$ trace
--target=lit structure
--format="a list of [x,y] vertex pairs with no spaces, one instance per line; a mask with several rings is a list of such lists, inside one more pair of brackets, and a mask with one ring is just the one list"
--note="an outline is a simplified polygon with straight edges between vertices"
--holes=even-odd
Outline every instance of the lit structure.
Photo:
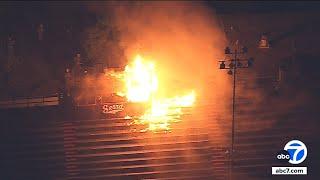
[[258,48],[259,47],[261,49],[266,49],[270,48],[270,45],[269,40],[266,34],[263,34],[260,39],[259,44]]

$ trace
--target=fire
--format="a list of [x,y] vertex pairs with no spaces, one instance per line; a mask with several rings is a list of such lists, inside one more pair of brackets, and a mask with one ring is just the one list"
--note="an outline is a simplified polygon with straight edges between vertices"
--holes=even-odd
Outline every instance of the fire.
[[118,92],[118,94],[124,95],[129,102],[134,102],[143,103],[146,105],[146,109],[143,115],[135,119],[134,124],[141,124],[148,126],[147,130],[155,131],[164,130],[169,130],[172,123],[180,121],[183,114],[183,108],[192,107],[195,101],[196,97],[195,93],[196,92],[192,91],[188,94],[182,96],[168,97],[164,97],[160,93],[161,88],[155,64],[153,62],[144,60],[140,55],[137,55],[132,63],[127,65],[124,72],[121,77],[125,84],[125,90],[122,92]]
[[183,96],[171,98],[155,99],[150,99],[152,100],[148,103],[151,103],[150,107],[145,113],[137,122],[139,124],[149,124],[149,125],[148,129],[153,131],[162,130],[168,130],[170,129],[170,125],[172,122],[176,122],[180,121],[180,117],[183,113],[181,108],[187,107],[191,107],[193,104],[195,100],[195,94],[193,90],[190,94]]
[[156,92],[158,88],[158,81],[157,76],[155,72],[155,67],[153,63],[151,62],[143,62],[141,55],[137,55],[134,62],[132,66],[126,66],[125,71],[124,79],[126,87],[126,92],[125,94],[128,100],[128,101],[135,102],[146,102],[150,100],[152,95],[152,94]]

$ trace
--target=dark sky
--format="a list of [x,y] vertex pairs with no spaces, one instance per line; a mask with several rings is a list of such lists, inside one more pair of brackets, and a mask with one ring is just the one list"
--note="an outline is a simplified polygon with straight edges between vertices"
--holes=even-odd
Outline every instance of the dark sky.
[[293,11],[297,12],[312,11],[319,11],[320,9],[320,3],[315,1],[211,1],[207,3],[209,4],[216,9],[218,13],[236,13],[240,12],[261,13],[280,12]]
[[[48,21],[52,24],[73,24],[73,26],[85,26],[91,23],[94,23],[90,16],[91,16],[86,9],[84,1],[72,2],[51,2],[53,1],[45,2],[17,2],[0,2],[0,19],[2,23],[1,31],[10,31],[21,26],[29,24],[38,24],[39,22]],[[222,1],[207,1],[207,5],[217,10],[217,13],[240,13],[238,12],[263,13],[277,12],[294,11],[298,12],[309,11],[316,11],[320,10],[320,3],[311,1],[307,2],[300,1],[286,2],[273,1],[269,2],[257,1],[249,1],[245,2],[239,1],[230,1],[226,2]]]

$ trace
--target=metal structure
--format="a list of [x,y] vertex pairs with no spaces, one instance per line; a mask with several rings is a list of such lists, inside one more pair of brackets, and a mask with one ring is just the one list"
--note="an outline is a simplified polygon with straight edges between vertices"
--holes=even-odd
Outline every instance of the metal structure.
[[[162,132],[156,133],[138,130],[144,127],[130,123],[132,119],[115,116],[101,116],[102,109],[100,103],[104,104],[104,97],[95,97],[92,101],[75,103],[72,105],[76,108],[69,112],[67,107],[52,106],[40,107],[33,106],[26,108],[1,111],[2,115],[10,118],[3,119],[1,128],[5,147],[3,151],[4,158],[2,162],[7,179],[18,179],[22,177],[30,179],[44,179],[49,177],[53,179],[170,179],[225,179],[227,159],[225,155],[225,148],[220,140],[224,135],[216,124],[200,123],[209,121],[205,119],[198,119],[191,109],[186,111],[182,121],[176,124],[172,124],[172,132]],[[214,109],[209,103],[198,108],[196,112],[206,112],[208,116],[218,120],[221,112],[210,112]],[[194,120],[194,118],[198,121],[191,126],[187,124]],[[220,125],[224,125],[221,116]]]
[[60,98],[61,98],[58,94],[54,95],[45,97],[32,97],[16,99],[11,99],[3,101],[0,101],[0,109],[19,108],[37,107],[44,106],[56,106],[60,104]]
[[[240,47],[237,40],[234,50],[231,50],[230,47],[226,47],[225,50],[225,54],[227,55],[227,59],[225,60],[219,61],[220,63],[220,69],[229,69],[228,74],[233,75],[233,87],[232,108],[232,120],[231,141],[230,160],[230,164],[229,179],[232,179],[233,163],[234,144],[235,128],[235,111],[236,81],[236,73],[238,68],[248,68],[252,66],[253,62],[253,58],[245,59],[247,58],[241,58],[241,55],[243,55],[247,53],[248,49],[245,47]],[[226,63],[227,62],[230,64],[226,65]]]

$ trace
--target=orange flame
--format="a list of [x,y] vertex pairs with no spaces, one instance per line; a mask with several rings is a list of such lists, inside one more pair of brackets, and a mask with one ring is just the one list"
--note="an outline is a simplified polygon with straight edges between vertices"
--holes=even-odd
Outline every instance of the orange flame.
[[126,92],[125,94],[129,102],[147,102],[151,98],[152,94],[156,92],[158,88],[158,81],[157,76],[155,73],[155,68],[153,63],[151,62],[144,62],[143,63],[141,55],[137,55],[135,59],[134,64],[131,66],[126,66],[125,70],[125,74],[124,78],[126,86]]
[[127,65],[124,72],[120,77],[124,81],[125,85],[125,90],[117,93],[126,97],[129,102],[134,102],[145,103],[147,106],[147,108],[143,115],[139,117],[135,120],[135,124],[144,124],[148,125],[147,130],[155,131],[164,130],[169,130],[172,122],[180,121],[182,113],[182,108],[186,107],[190,107],[194,104],[196,95],[194,91],[188,94],[183,96],[167,97],[161,97],[159,91],[161,87],[158,78],[155,65],[152,61],[146,61],[139,55],[137,55],[134,60],[132,64]]

